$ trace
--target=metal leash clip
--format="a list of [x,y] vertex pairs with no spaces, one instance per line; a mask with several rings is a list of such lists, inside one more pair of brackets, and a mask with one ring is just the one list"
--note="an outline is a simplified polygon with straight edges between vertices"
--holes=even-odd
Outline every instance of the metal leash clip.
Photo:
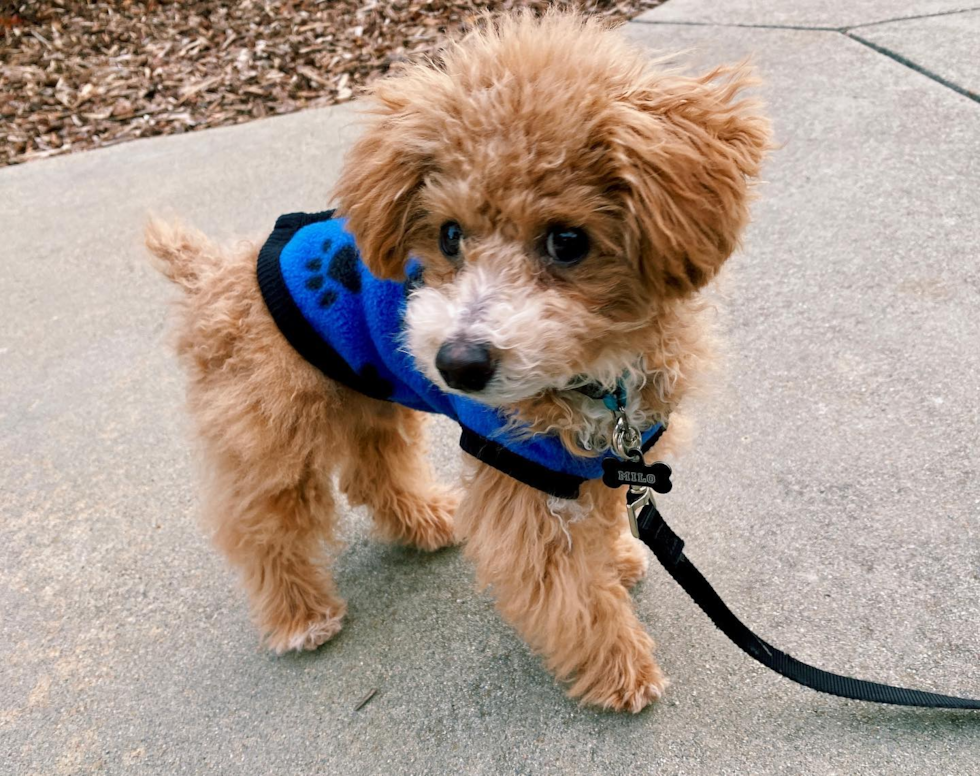
[[[643,459],[640,450],[642,438],[638,430],[630,424],[623,410],[617,410],[613,438],[613,450],[622,460],[642,463]],[[628,491],[627,500],[627,513],[631,532],[635,538],[639,538],[639,528],[638,521],[644,510],[649,506],[656,506],[652,488],[635,484],[631,484]]]
[[[655,508],[656,505],[652,489],[646,487],[630,486],[627,501],[627,514],[629,521],[631,532],[635,538],[640,539],[639,528],[639,519],[646,508],[651,506]],[[631,500],[630,496],[635,496]]]

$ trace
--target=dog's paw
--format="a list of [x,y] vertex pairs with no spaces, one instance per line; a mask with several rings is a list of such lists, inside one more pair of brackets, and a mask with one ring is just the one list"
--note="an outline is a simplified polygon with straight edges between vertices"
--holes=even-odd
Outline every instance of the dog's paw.
[[295,623],[269,632],[265,638],[265,642],[269,649],[279,655],[294,651],[299,652],[315,650],[334,636],[342,629],[344,612],[335,613],[327,613],[301,623]]
[[650,561],[650,553],[641,542],[628,533],[624,533],[617,540],[615,547],[615,561],[622,584],[629,589],[645,576],[648,570]]
[[646,655],[640,664],[618,666],[614,673],[604,680],[596,682],[580,699],[584,703],[615,711],[622,711],[637,713],[649,705],[661,699],[669,681],[664,677],[652,656]]
[[453,518],[459,502],[459,494],[451,490],[439,490],[424,497],[412,496],[404,499],[399,505],[398,535],[393,537],[396,541],[430,552],[449,546],[456,543]]
[[625,689],[614,695],[607,707],[617,711],[627,711],[633,713],[638,713],[652,703],[661,700],[668,683],[665,677],[660,676],[658,671],[658,680]]

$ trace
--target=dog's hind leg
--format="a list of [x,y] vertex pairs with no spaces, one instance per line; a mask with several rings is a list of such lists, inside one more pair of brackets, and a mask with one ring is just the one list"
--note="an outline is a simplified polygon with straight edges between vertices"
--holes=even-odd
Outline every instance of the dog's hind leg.
[[177,351],[189,375],[188,403],[201,442],[205,475],[204,517],[217,546],[241,574],[254,620],[271,648],[277,652],[314,649],[339,631],[346,606],[338,596],[329,567],[335,515],[331,476],[337,449],[331,419],[339,413],[337,387],[301,358],[282,337],[260,297],[255,276],[255,248],[218,253],[194,263],[194,251],[206,250],[198,243],[158,228],[153,237],[157,255],[182,262],[181,277],[188,279],[177,322]]
[[346,446],[340,477],[340,487],[352,505],[365,505],[370,509],[378,532],[383,539],[432,551],[454,543],[453,517],[459,496],[452,490],[436,482],[424,453],[423,417],[419,413],[394,405],[357,396],[359,403],[373,403],[375,412],[372,416],[361,415],[347,427],[343,436]]
[[[189,398],[201,432],[209,477],[206,485],[205,518],[214,530],[214,543],[241,573],[254,619],[268,646],[277,653],[315,649],[340,631],[346,606],[337,593],[330,570],[331,550],[337,543],[334,536],[335,508],[331,477],[335,462],[334,430],[326,419],[336,413],[336,388],[271,334],[267,340],[259,338],[238,344],[237,366],[208,373],[192,383]],[[251,347],[261,349],[261,356],[251,361]]]
[[315,649],[340,631],[346,604],[339,598],[329,568],[329,550],[333,540],[334,501],[327,469],[315,454],[306,457],[281,449],[261,458],[230,456],[212,457],[211,480],[206,508],[208,520],[215,528],[214,543],[241,573],[254,618],[268,646],[277,653]]

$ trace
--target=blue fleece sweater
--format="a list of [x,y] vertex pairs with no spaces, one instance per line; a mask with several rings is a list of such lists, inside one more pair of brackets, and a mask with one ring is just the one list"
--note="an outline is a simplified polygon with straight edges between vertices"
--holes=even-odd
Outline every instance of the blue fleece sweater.
[[[403,321],[408,294],[423,281],[420,264],[410,261],[405,283],[376,279],[364,265],[351,235],[345,229],[344,222],[328,213],[292,214],[279,217],[274,231],[260,251],[257,272],[262,295],[279,328],[296,350],[328,376],[368,396],[400,404],[415,410],[446,415],[462,425],[461,447],[467,452],[521,482],[558,497],[577,498],[581,482],[602,477],[601,456],[585,457],[570,453],[555,435],[537,435],[519,439],[504,429],[508,421],[504,413],[464,396],[444,392],[420,372],[402,343]],[[659,424],[642,435],[647,443],[661,430]]]

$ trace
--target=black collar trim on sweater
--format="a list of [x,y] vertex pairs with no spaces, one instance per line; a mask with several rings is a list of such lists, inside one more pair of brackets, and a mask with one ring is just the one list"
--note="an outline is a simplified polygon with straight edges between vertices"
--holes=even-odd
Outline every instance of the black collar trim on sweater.
[[283,249],[298,231],[308,225],[328,220],[334,217],[334,210],[317,213],[294,213],[281,216],[277,221],[273,232],[260,250],[257,266],[258,283],[265,303],[283,336],[301,356],[327,376],[363,394],[379,400],[389,400],[389,395],[382,395],[377,387],[354,372],[344,359],[321,337],[304,317],[290,294],[282,274],[280,255]]

